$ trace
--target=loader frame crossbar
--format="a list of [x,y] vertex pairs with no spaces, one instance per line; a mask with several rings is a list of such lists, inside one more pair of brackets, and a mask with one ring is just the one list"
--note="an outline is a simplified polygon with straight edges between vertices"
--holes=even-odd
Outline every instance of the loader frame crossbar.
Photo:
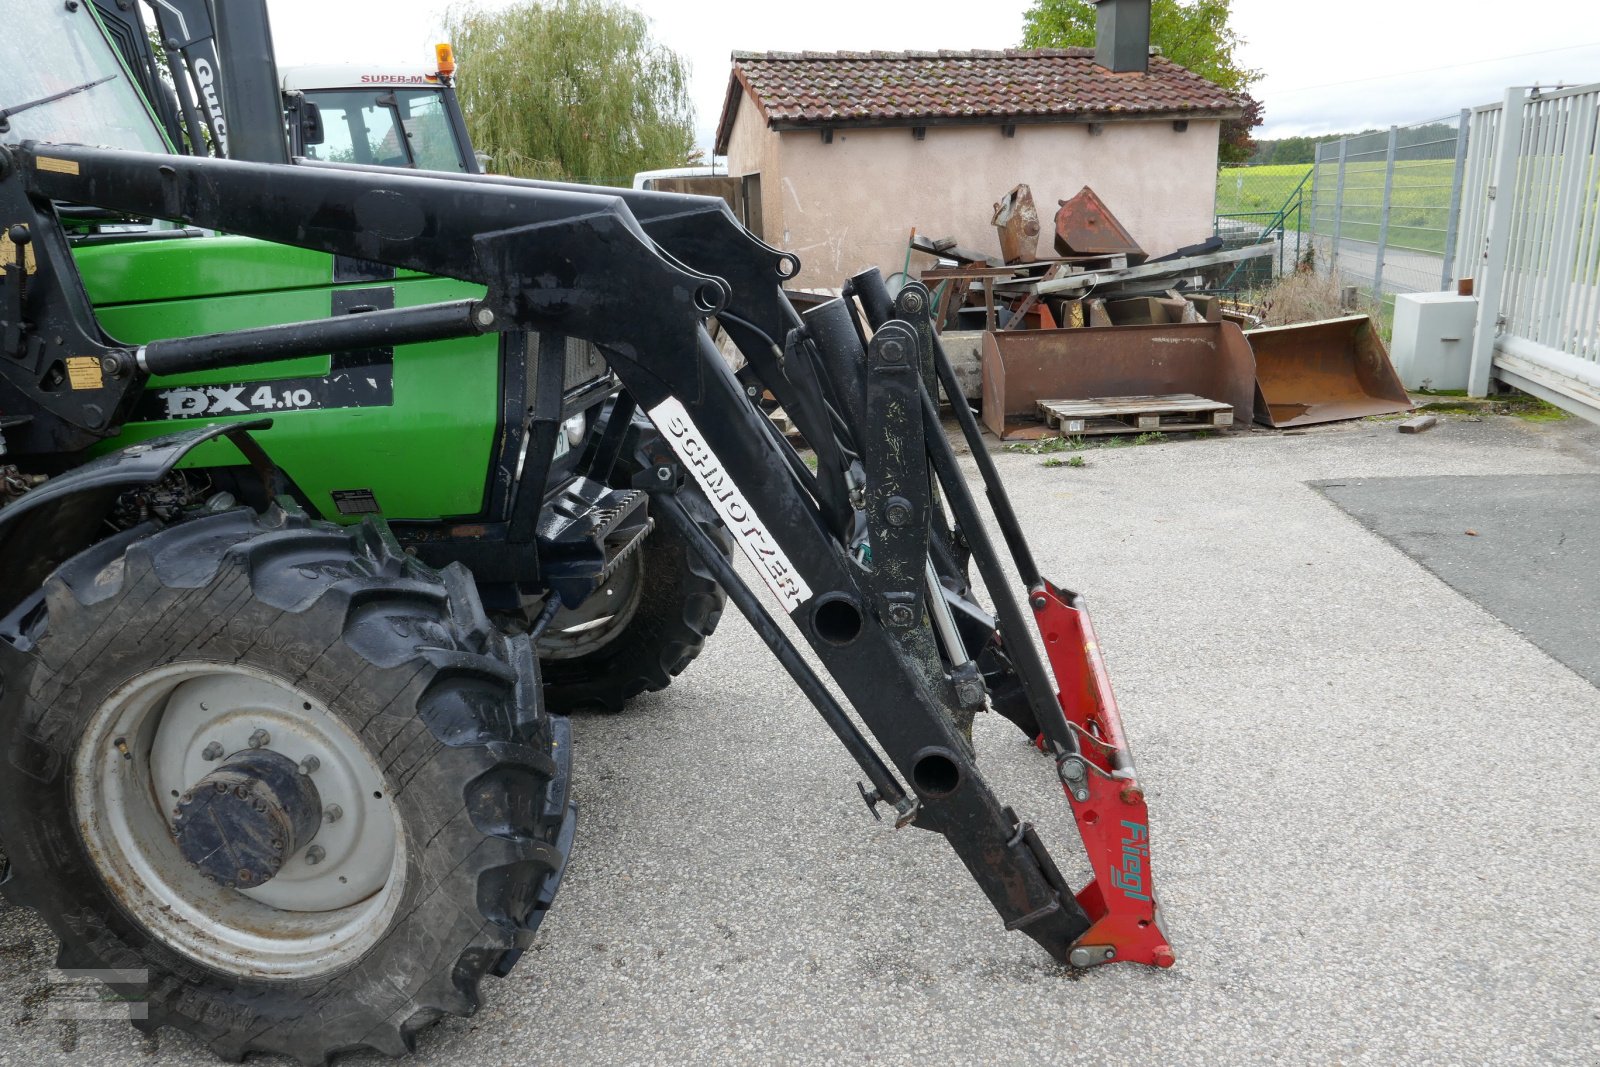
[[[599,346],[626,391],[612,417],[646,413],[658,433],[643,438],[639,487],[651,492],[651,513],[686,536],[866,775],[868,806],[888,805],[897,822],[944,835],[1004,920],[1062,961],[1083,967],[1115,960],[1169,965],[1173,958],[1156,917],[1144,799],[1082,602],[1042,578],[930,322],[927,290],[913,284],[891,298],[874,270],[851,280],[848,295],[799,316],[781,290],[799,263],[752,237],[716,198],[597,189],[467,175],[435,177],[332,165],[279,166],[27,143],[0,155],[0,225],[11,240],[31,244],[38,273],[22,273],[20,253],[0,276],[0,324],[8,337],[0,405],[37,413],[7,440],[35,454],[67,455],[117,431],[151,374],[280,359],[310,351],[523,329],[584,338]],[[488,288],[483,302],[369,314],[329,327],[312,324],[129,347],[101,334],[75,274],[53,202],[94,205],[459,278]],[[1034,831],[994,794],[975,762],[968,726],[989,700],[1052,757],[1090,853],[1095,881],[1074,894]],[[705,494],[758,576],[866,726],[867,739],[752,589],[699,529],[677,497],[690,485]],[[968,440],[1002,536],[1020,573],[1045,654],[1043,658],[938,417],[941,384]],[[746,355],[755,378],[785,406],[818,458],[813,475],[748,396],[706,332],[713,315]],[[970,558],[997,608],[993,619],[979,609],[966,584]],[[608,470],[616,459],[618,434],[606,432],[592,452]]]

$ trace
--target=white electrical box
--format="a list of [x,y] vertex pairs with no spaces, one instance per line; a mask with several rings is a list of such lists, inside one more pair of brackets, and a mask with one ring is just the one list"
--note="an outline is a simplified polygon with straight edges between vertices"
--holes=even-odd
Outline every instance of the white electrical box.
[[1475,297],[1463,297],[1450,292],[1397,294],[1390,352],[1395,369],[1406,388],[1414,390],[1452,391],[1467,389],[1478,303]]

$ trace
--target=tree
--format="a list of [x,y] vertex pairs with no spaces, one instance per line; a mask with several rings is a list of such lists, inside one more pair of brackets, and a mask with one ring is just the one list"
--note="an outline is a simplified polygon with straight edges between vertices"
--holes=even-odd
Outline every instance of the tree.
[[472,8],[449,12],[446,29],[461,61],[457,90],[476,149],[490,155],[494,172],[523,177],[627,185],[636,171],[684,165],[695,160],[693,111],[688,94],[688,65],[682,57],[652,40],[646,16],[613,0],[523,0],[493,12]]
[[[1219,153],[1222,162],[1243,162],[1255,149],[1249,131],[1262,123],[1262,107],[1247,91],[1262,76],[1260,71],[1241,66],[1235,54],[1244,41],[1229,25],[1232,0],[1151,0],[1151,43],[1159,47],[1166,58],[1244,98],[1244,117],[1222,123]],[[1023,46],[1028,48],[1094,46],[1097,14],[1093,0],[1037,0],[1025,15]]]

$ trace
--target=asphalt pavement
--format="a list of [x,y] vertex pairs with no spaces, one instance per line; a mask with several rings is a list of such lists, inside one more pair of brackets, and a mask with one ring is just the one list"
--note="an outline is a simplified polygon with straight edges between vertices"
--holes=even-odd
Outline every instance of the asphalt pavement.
[[1511,476],[1433,476],[1322,481],[1316,486],[1348,513],[1586,679],[1600,687],[1600,479],[1600,475],[1521,475]]
[[[1085,468],[1045,467],[1040,456],[998,456],[1046,572],[1088,596],[1150,801],[1156,880],[1179,963],[1168,972],[1117,965],[1078,976],[1058,968],[1025,936],[1006,933],[952,853],[933,835],[871,821],[856,792],[854,767],[740,618],[729,614],[704,657],[670,688],[619,716],[575,719],[579,840],[566,885],[532,950],[507,980],[486,982],[483,1010],[424,1033],[415,1063],[665,1064],[706,1062],[808,1064],[1591,1064],[1600,1058],[1600,763],[1600,691],[1328,500],[1310,481],[1429,476],[1596,475],[1600,446],[1582,426],[1487,418],[1405,437],[1383,422],[1089,451]],[[181,1034],[148,1041],[117,1025],[50,1019],[51,938],[26,912],[0,910],[0,1064],[210,1063],[210,1054]],[[1080,846],[1049,765],[1002,720],[981,716],[975,738],[995,790],[1033,821],[1071,879],[1085,878]]]

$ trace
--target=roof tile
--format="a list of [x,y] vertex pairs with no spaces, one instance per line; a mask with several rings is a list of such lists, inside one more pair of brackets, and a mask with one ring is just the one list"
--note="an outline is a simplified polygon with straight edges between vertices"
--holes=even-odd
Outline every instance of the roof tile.
[[1148,72],[1112,72],[1094,63],[1092,48],[1042,49],[837,52],[734,52],[729,90],[718,130],[717,151],[725,151],[743,86],[754,98],[770,125],[825,125],[832,121],[937,122],[950,118],[1033,116],[1068,118],[1088,114],[1220,114],[1237,112],[1242,101],[1215,84],[1158,55],[1152,55]]

